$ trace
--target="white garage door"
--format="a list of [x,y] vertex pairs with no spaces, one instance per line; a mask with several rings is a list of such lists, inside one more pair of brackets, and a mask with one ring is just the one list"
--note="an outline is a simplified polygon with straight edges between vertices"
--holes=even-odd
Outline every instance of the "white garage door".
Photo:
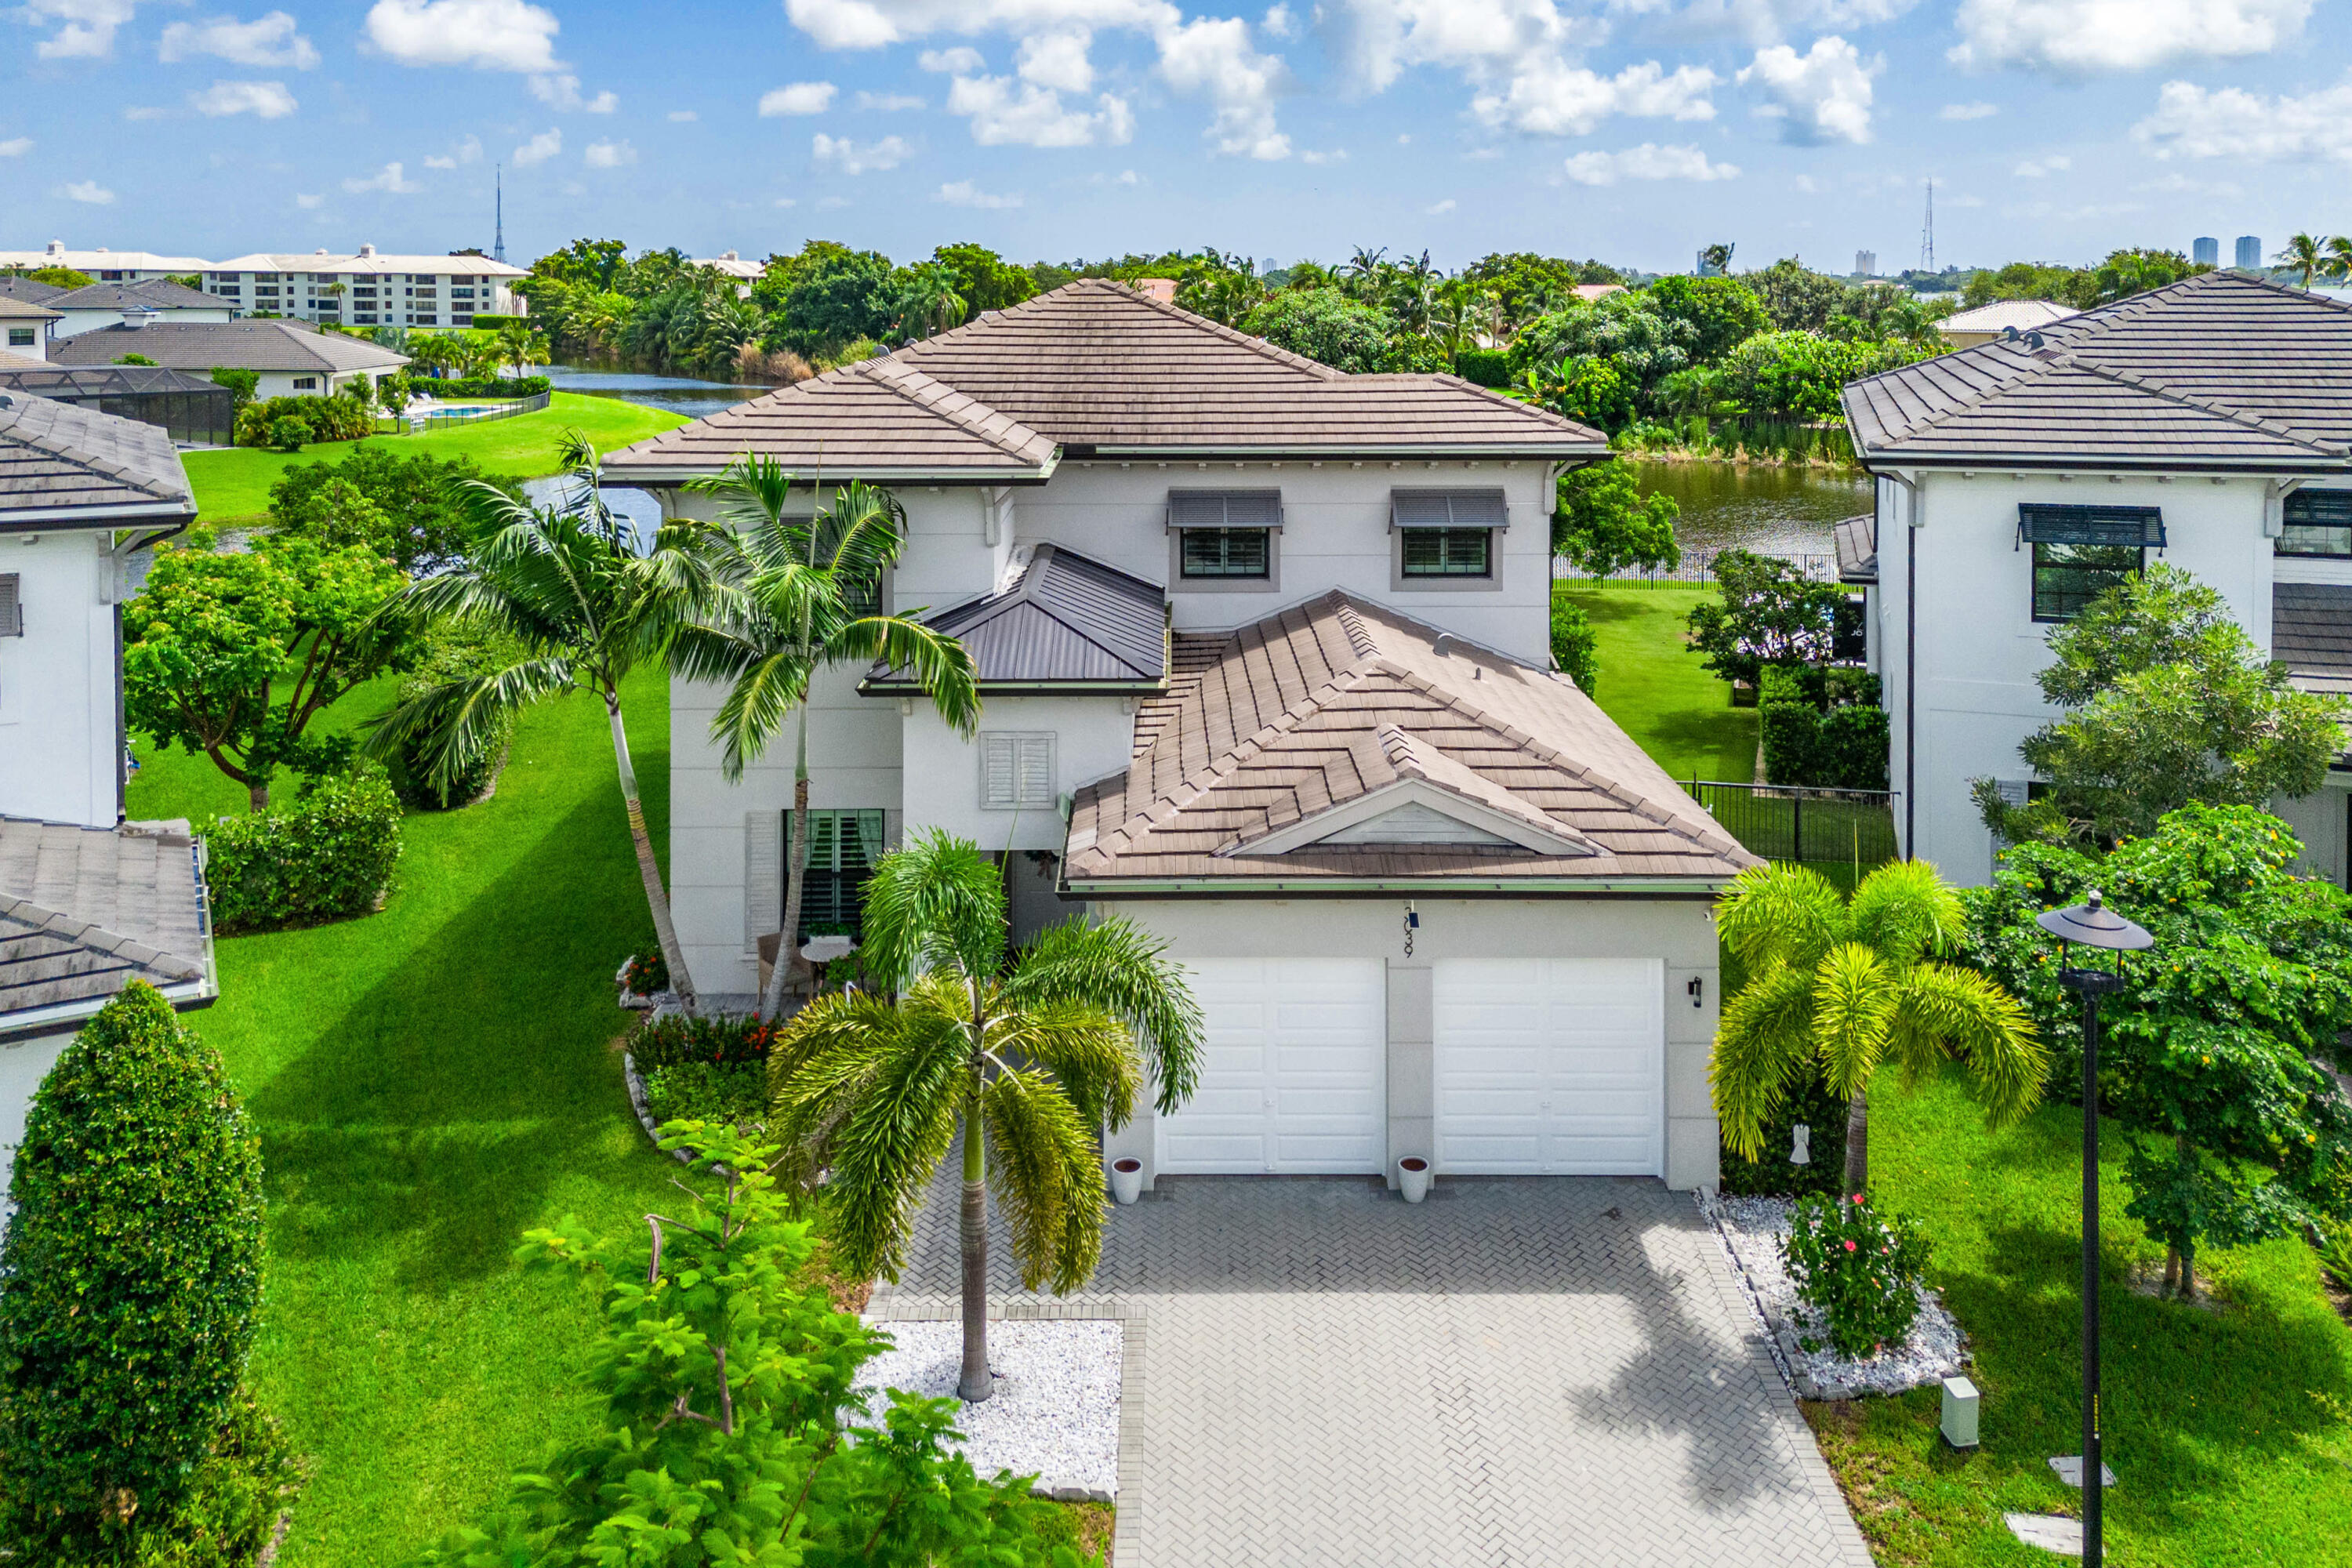
[[1157,1169],[1169,1173],[1356,1173],[1380,1171],[1385,1144],[1383,1079],[1385,1021],[1383,965],[1376,959],[1204,959],[1190,963],[1191,984],[1205,1016],[1205,1055],[1199,1087],[1184,1109],[1158,1121]]
[[1439,961],[1434,973],[1434,1065],[1436,1155],[1439,1171],[1456,1173],[1653,1174],[1664,1172],[1662,967],[1658,960],[1544,959]]

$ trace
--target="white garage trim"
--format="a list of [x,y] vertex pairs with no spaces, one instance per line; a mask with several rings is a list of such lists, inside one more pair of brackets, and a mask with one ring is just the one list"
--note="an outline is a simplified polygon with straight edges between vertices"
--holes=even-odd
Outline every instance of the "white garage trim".
[[1437,1169],[1443,1173],[1580,1174],[1664,1174],[1664,1162],[1663,964],[1653,959],[1542,958],[1439,960],[1433,967],[1434,1131]]
[[1156,1121],[1155,1167],[1160,1173],[1371,1173],[1383,1168],[1385,1145],[1385,971],[1381,960],[1359,958],[1202,958],[1188,963],[1190,984],[1205,1015],[1205,1048],[1199,1087],[1182,1110]]

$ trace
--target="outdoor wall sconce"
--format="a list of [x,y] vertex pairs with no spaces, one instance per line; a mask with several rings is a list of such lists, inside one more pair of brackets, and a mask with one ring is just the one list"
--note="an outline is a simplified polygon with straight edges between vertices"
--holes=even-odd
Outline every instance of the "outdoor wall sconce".
[[1703,1007],[1704,977],[1695,975],[1687,982],[1686,990],[1695,1008]]
[[1418,914],[1413,904],[1409,901],[1403,921],[1403,952],[1406,957],[1412,956],[1414,950],[1414,937],[1420,924]]

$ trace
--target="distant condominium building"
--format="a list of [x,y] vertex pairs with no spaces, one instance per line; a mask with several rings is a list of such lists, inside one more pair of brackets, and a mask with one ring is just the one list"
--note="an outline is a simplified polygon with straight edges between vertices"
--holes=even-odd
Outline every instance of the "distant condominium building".
[[62,267],[87,273],[102,283],[124,283],[194,276],[236,316],[265,314],[353,326],[468,327],[478,314],[524,314],[528,303],[510,290],[513,282],[528,271],[479,255],[386,255],[363,243],[355,253],[257,253],[219,261],[133,251],[77,250],[53,240],[44,250],[0,250],[0,269]]
[[2219,239],[2212,237],[2199,237],[2192,241],[2192,263],[2197,266],[2219,267]]
[[1858,249],[1855,253],[1853,271],[1855,276],[1871,277],[1876,274],[1876,256],[1874,250]]
[[117,251],[102,247],[92,249],[68,249],[61,240],[51,240],[45,248],[35,250],[0,249],[0,269],[37,269],[60,267],[85,273],[98,282],[132,282],[198,275],[211,265],[200,258],[160,255],[141,251]]
[[2235,267],[2240,269],[2259,270],[2263,267],[2263,251],[2260,237],[2253,236],[2240,236],[2235,240]]

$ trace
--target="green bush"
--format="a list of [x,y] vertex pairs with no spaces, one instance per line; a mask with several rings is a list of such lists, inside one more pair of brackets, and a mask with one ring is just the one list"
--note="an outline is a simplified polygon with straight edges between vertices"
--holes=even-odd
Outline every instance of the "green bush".
[[[1919,1310],[1916,1288],[1928,1264],[1929,1246],[1912,1222],[1901,1216],[1882,1216],[1859,1195],[1801,1198],[1791,1213],[1791,1233],[1783,1244],[1783,1255],[1800,1299],[1811,1307],[1830,1345],[1843,1358],[1855,1361],[1873,1354],[1883,1345],[1900,1345],[1907,1337]],[[1800,1339],[1807,1350],[1819,1350],[1822,1341],[1806,1334]]]
[[[431,777],[425,737],[412,734],[386,763],[387,775],[401,802],[411,809],[437,811],[467,805],[482,798],[504,763],[513,730],[513,715],[509,712],[498,715],[484,743],[469,765],[461,765],[450,780],[438,784]],[[405,703],[439,686],[491,672],[511,662],[506,639],[476,631],[438,629],[415,668],[397,689],[396,701]]]
[[224,932],[266,930],[371,912],[388,891],[401,850],[401,807],[390,783],[379,771],[321,778],[312,792],[289,807],[246,816],[217,817],[204,827],[215,922]]
[[[181,1537],[257,1541],[275,1515],[278,1483],[289,1474],[283,1448],[240,1394],[260,1299],[264,1212],[258,1141],[216,1054],[183,1025],[160,993],[135,981],[83,1027],[47,1076],[32,1104],[10,1181],[16,1214],[0,1241],[0,1537],[20,1563],[158,1561],[146,1549]],[[223,1551],[159,1554],[166,1562],[250,1562]]]
[[509,325],[530,327],[532,319],[520,315],[483,312],[477,312],[472,319],[473,329],[479,331],[491,331]]
[[[1743,1160],[1727,1149],[1721,1151],[1719,1185],[1726,1194],[1754,1195],[1837,1195],[1843,1173],[1847,1106],[1815,1078],[1800,1092],[1790,1093],[1777,1111],[1763,1121],[1764,1154],[1756,1161]],[[1789,1159],[1794,1146],[1793,1129],[1800,1123],[1809,1127],[1809,1163],[1800,1165]]]
[[538,375],[518,378],[489,376],[438,379],[424,376],[412,376],[407,386],[412,395],[445,399],[469,399],[490,398],[523,399],[552,391],[552,384],[547,376]]
[[280,396],[249,403],[237,412],[235,427],[236,445],[268,446],[289,450],[309,443],[357,440],[373,433],[373,417],[365,403],[351,396]]
[[1759,705],[1767,779],[1773,784],[1793,786],[1882,791],[1888,787],[1889,719],[1881,708],[1851,704],[1823,711],[1802,702],[1773,701],[1769,689]]
[[302,420],[288,416],[271,420],[268,426],[266,445],[283,452],[298,452],[310,439],[310,426]]
[[1512,379],[1508,351],[1500,349],[1470,348],[1461,351],[1455,357],[1455,374],[1475,384],[1491,388],[1509,386]]
[[1595,695],[1597,677],[1597,637],[1584,610],[1557,593],[1552,599],[1549,630],[1550,650],[1556,664],[1588,697]]
[[657,1123],[684,1120],[725,1122],[744,1128],[763,1122],[767,1113],[767,1074],[764,1063],[757,1061],[724,1066],[688,1060],[659,1068],[643,1075],[646,1105]]

